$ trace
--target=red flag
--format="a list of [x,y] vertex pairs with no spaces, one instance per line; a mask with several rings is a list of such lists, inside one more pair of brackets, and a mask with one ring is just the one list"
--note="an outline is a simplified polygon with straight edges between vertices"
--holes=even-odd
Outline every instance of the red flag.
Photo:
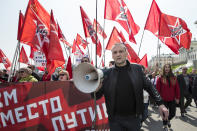
[[55,71],[55,69],[58,67],[62,66],[65,62],[61,46],[59,40],[57,28],[57,26],[53,16],[53,12],[51,9],[50,29],[50,41],[48,50],[47,65],[47,69],[50,75],[51,74]]
[[48,55],[49,41],[49,29],[42,23],[41,22],[38,18],[37,20],[35,20],[37,28],[36,26],[36,30],[35,35],[34,37],[31,43],[32,43],[31,47],[44,53],[47,59]]
[[78,34],[77,35],[76,40],[76,44],[83,46],[84,49],[86,49],[86,48],[89,43],[85,40]]
[[191,42],[192,34],[188,28],[186,23],[185,22],[185,21],[180,18],[172,16],[166,14],[162,14],[161,22],[165,21],[163,22],[165,23],[161,23],[161,26],[166,23],[167,23],[168,26],[171,32],[170,33],[170,37],[160,37],[160,40],[168,46],[174,53],[178,54],[179,48],[183,47],[187,49],[191,48],[190,47]]
[[6,56],[0,48],[0,63],[3,63],[5,68],[8,69],[10,66],[11,68],[11,62],[10,61]]
[[71,47],[70,43],[67,41],[63,33],[62,32],[62,31],[58,23],[57,22],[58,32],[58,36],[60,40],[61,41],[67,45],[67,46]]
[[72,65],[70,56],[69,56],[66,68],[66,69],[68,72],[71,80],[72,78]]
[[92,59],[91,64],[94,66],[93,60]]
[[19,62],[27,64],[29,64],[29,60],[23,46],[22,47],[20,53],[20,57]]
[[[37,24],[38,19],[40,22],[41,23],[46,26],[47,29],[49,29],[50,25],[50,16],[49,14],[42,6],[38,1],[39,0],[29,0],[29,1],[26,11],[24,22],[21,32],[20,41],[31,46],[32,46],[32,41],[35,35]],[[47,32],[42,32],[45,33]]]
[[119,33],[117,29],[115,28],[117,27],[114,27],[111,34],[106,47],[107,50],[111,50],[112,46],[117,43],[120,43],[121,41],[121,39],[119,37]]
[[76,42],[76,40],[74,38],[72,49],[72,53],[74,53],[74,55],[84,55],[84,53]]
[[127,49],[129,54],[128,58],[130,58],[128,60],[132,63],[138,63],[140,60],[138,56],[131,46],[129,44],[125,44],[125,45]]
[[[97,30],[100,35],[105,39],[107,38],[107,36],[100,24],[97,22]],[[94,19],[94,23],[93,24],[94,30],[96,30],[96,19]]]
[[[93,28],[92,22],[90,20],[81,6],[80,6],[82,21],[84,29],[84,32],[86,37],[90,36],[92,40],[93,43],[96,44],[97,48],[97,55],[100,56],[101,56],[102,48],[101,44],[94,29]],[[96,40],[97,37],[97,42]]]
[[53,11],[51,9],[51,14],[50,29],[50,40],[48,52],[48,59],[53,60],[65,61],[64,58],[62,49],[60,44],[57,30],[57,26],[54,19],[53,15]]
[[43,66],[39,66],[41,67],[36,67],[37,69],[41,71],[45,71],[45,67]]
[[105,66],[103,59],[102,60],[102,67],[106,67]]
[[158,36],[159,33],[159,36],[170,36],[171,32],[170,33],[169,27],[168,27],[166,22],[161,20],[161,15],[162,13],[159,8],[156,2],[154,1],[156,0],[153,0],[149,13],[148,17],[146,22],[145,29],[150,31],[151,32],[155,35]]
[[48,73],[48,75],[51,75],[53,72],[54,74],[54,72],[57,67],[61,67],[65,62],[56,60],[47,60],[47,65],[46,65]]
[[148,68],[147,55],[148,54],[145,54],[138,64],[142,65],[146,68]]
[[35,48],[31,47],[30,46],[31,51],[30,52],[30,56],[29,56],[32,60],[34,57],[34,52],[37,50]]
[[117,29],[115,28],[117,27],[114,27],[111,34],[106,47],[107,50],[111,50],[112,46],[117,43],[127,43],[121,31],[120,34]]
[[24,17],[20,9],[19,15],[18,28],[17,40],[19,40],[20,36],[19,35],[21,34],[22,24],[23,26]]
[[136,42],[134,38],[134,34],[135,36],[137,34],[139,30],[139,26],[136,24],[135,23],[128,8],[124,2],[123,0],[106,0],[105,3],[105,9],[104,18],[107,19],[112,20],[117,22],[126,30],[129,35],[129,39],[131,42],[136,43]]
[[192,34],[191,34],[189,29],[187,27],[186,23],[181,19],[177,17],[172,16],[162,13],[156,3],[155,0],[153,0],[147,20],[145,27],[145,29],[149,30],[150,31],[156,36],[158,37],[158,33],[159,35],[159,39],[169,47],[174,53],[179,54],[179,48],[183,47],[187,49],[189,49],[191,41]]

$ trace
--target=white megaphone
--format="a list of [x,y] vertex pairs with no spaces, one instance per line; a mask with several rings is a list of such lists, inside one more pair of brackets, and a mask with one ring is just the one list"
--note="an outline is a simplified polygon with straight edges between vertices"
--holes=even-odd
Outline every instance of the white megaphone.
[[73,72],[73,78],[74,84],[78,90],[79,90],[84,93],[91,93],[95,91],[96,91],[96,90],[99,86],[101,78],[103,78],[103,72],[99,69],[97,69],[89,63],[82,63],[80,64],[76,67],[75,68]]

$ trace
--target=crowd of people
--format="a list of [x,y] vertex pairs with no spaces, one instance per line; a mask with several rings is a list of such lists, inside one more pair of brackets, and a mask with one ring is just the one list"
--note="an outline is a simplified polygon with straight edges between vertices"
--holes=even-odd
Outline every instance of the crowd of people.
[[[193,99],[197,109],[197,78],[196,69],[193,69],[191,74],[187,74],[187,67],[183,67],[181,73],[174,73],[170,64],[165,64],[162,70],[156,69],[152,71],[148,72],[143,66],[135,64],[130,64],[127,58],[127,52],[126,48],[123,44],[119,43],[114,45],[112,49],[112,56],[115,61],[110,61],[109,66],[103,70],[104,74],[104,78],[103,81],[98,88],[96,95],[97,99],[104,95],[105,98],[110,128],[113,131],[126,129],[127,130],[138,131],[141,127],[142,123],[145,121],[148,116],[148,106],[158,107],[160,114],[162,117],[164,130],[168,130],[168,128],[171,128],[171,121],[176,114],[176,108],[179,107],[180,109],[181,117],[185,117],[186,112],[187,113],[186,109],[191,105]],[[36,69],[34,65],[29,65],[26,67],[20,68],[11,79],[11,82],[27,82],[50,81],[64,81],[71,80],[69,74],[66,70],[61,68],[57,68],[53,74],[49,75],[46,69],[41,75],[34,70]],[[7,70],[3,69],[4,70],[0,70],[0,83],[8,82],[8,76]],[[81,63],[85,62],[90,63],[90,59],[88,57],[84,57],[81,59]]]

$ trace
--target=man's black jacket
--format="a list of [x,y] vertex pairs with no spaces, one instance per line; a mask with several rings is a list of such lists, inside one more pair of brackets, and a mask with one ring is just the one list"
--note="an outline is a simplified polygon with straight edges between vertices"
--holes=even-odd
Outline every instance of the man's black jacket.
[[[160,105],[163,103],[161,98],[158,92],[152,85],[150,81],[151,80],[148,80],[142,70],[141,66],[140,66],[136,64],[131,64],[127,61],[127,64],[130,64],[130,65],[128,69],[128,73],[131,81],[133,85],[135,97],[136,99],[136,115],[141,115],[143,112],[143,89],[145,89],[155,100],[158,105]],[[106,105],[107,111],[109,118],[113,117],[114,113],[115,100],[116,88],[115,90],[118,74],[118,68],[114,67],[104,71],[104,78],[101,89],[96,93],[96,95],[97,99],[101,98],[104,94]]]

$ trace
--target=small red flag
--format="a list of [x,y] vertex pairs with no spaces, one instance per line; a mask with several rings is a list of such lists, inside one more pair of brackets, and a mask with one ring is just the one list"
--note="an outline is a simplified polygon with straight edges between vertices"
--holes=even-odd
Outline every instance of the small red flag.
[[20,57],[19,62],[26,64],[29,64],[29,60],[25,51],[24,47],[22,46],[20,53]]
[[124,2],[123,0],[106,0],[105,2],[105,6],[104,19],[107,19],[112,20],[117,22],[126,30],[129,35],[129,40],[134,43],[136,43],[135,38],[134,40],[134,35],[136,35],[137,34],[139,30],[139,26],[136,24],[135,23],[131,14],[128,8]]
[[111,48],[112,48],[114,44],[122,42],[121,41],[121,40],[119,36],[119,33],[116,27],[114,27],[111,34],[106,47],[107,50],[111,50]]
[[142,65],[146,68],[148,68],[147,55],[148,54],[145,54],[138,64]]
[[72,78],[72,68],[71,57],[69,56],[66,68],[66,69],[68,72],[71,80]]
[[58,36],[60,40],[61,41],[68,46],[71,47],[70,43],[67,41],[63,33],[62,32],[62,31],[58,23],[57,22],[58,32]]
[[96,22],[96,19],[94,19],[94,23],[93,24],[94,30],[96,30],[96,23],[97,23],[97,30],[100,35],[105,39],[107,38],[107,36],[105,32],[104,31],[104,30],[98,22],[99,21]]
[[5,68],[8,69],[9,69],[10,66],[11,68],[11,62],[10,61],[6,56],[0,48],[0,63],[3,63]]
[[19,16],[18,27],[17,40],[19,40],[20,36],[23,23],[24,19],[24,17],[20,9]]
[[128,51],[129,55],[128,59],[129,58],[128,60],[132,63],[137,63],[141,60],[140,59],[136,53],[133,49],[129,44],[125,44],[126,47]]
[[79,45],[83,46],[84,49],[86,49],[86,48],[89,43],[85,40],[78,34],[77,35],[76,40],[76,44]]
[[99,39],[98,38],[96,33],[93,27],[92,23],[85,12],[81,6],[80,6],[82,21],[84,29],[85,36],[88,37],[90,36],[93,43],[96,44],[97,48],[97,55],[101,57],[102,47]]

